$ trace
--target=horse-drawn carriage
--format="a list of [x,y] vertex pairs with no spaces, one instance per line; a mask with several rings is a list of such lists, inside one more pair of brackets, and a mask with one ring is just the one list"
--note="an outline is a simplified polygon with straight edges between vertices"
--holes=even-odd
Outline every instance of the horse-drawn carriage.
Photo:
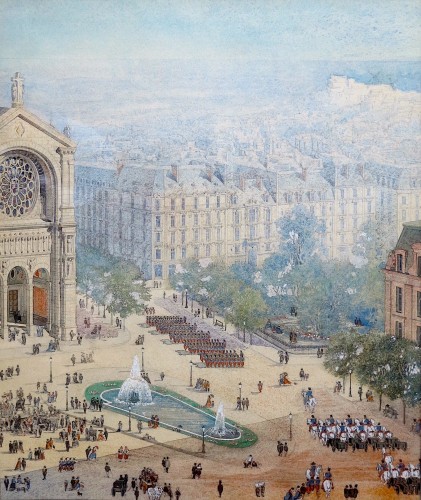
[[344,441],[343,437],[338,437],[334,439],[332,444],[331,445],[332,451],[334,452],[337,450],[342,452],[345,451],[345,452],[348,451],[348,446],[349,446],[347,437]]
[[360,432],[353,437],[351,441],[353,451],[354,453],[356,449],[363,449],[366,453],[368,449],[368,443],[366,434],[364,432]]
[[156,487],[158,479],[158,475],[155,471],[150,468],[143,468],[141,472],[139,477],[140,483],[140,487],[145,495],[149,489],[153,489]]

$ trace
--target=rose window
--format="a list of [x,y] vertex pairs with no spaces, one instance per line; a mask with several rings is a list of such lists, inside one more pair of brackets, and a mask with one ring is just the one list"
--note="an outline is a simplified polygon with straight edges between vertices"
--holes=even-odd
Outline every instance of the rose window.
[[14,155],[5,158],[0,163],[0,213],[4,213],[11,217],[20,217],[29,212],[32,208],[36,201],[38,175],[35,166],[23,156]]

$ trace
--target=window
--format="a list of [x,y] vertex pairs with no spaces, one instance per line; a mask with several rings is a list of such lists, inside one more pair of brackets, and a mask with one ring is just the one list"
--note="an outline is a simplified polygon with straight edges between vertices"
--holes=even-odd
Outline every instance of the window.
[[196,246],[194,248],[194,258],[198,258],[199,256],[199,248],[200,247]]
[[406,196],[403,196],[401,201],[402,205],[406,205],[407,203]]
[[199,224],[198,220],[199,222],[199,218],[197,213],[195,214],[194,215],[194,225],[198,225]]
[[216,198],[216,207],[219,208],[220,208],[220,198],[219,194]]
[[210,213],[206,213],[206,225],[211,225],[211,215]]
[[396,267],[396,271],[399,272],[403,272],[403,255],[401,254],[397,254]]
[[222,246],[221,244],[217,244],[217,255],[220,256],[222,255]]
[[155,258],[158,260],[162,259],[161,258],[161,249],[156,249],[155,254]]
[[205,255],[206,257],[210,257],[210,246],[208,243],[205,248]]
[[160,232],[156,232],[155,235],[155,239],[157,243],[160,243],[161,241],[161,234]]
[[256,237],[256,225],[251,225],[250,228],[250,239],[255,239]]
[[344,189],[341,189],[340,192],[340,198],[343,199],[344,199]]
[[171,260],[175,260],[175,248],[171,248],[170,252],[170,256]]
[[185,259],[186,257],[186,248],[184,245],[181,249],[181,255],[182,259]]
[[182,231],[181,232],[181,243],[184,244],[186,239],[186,231],[184,230]]
[[241,253],[240,252],[240,245],[235,245],[235,254]]
[[198,209],[198,199],[196,196],[194,199],[194,209]]
[[341,215],[345,215],[345,207],[344,203],[341,203],[340,208],[340,213]]
[[267,208],[266,212],[265,216],[266,214],[265,220],[266,218],[266,222],[270,222],[271,220],[271,212],[269,208],[268,210]]
[[265,249],[268,253],[271,249],[271,245],[270,243],[266,243],[265,245]]
[[155,202],[155,210],[160,210],[160,200],[156,199]]
[[326,206],[324,205],[322,205],[322,216],[326,216]]
[[240,237],[240,229],[239,227],[235,227],[234,230],[234,239],[235,241],[239,241]]
[[199,231],[200,230],[196,229],[194,231],[194,241],[197,242],[199,241]]
[[170,235],[170,240],[172,245],[176,244],[175,243],[175,232],[171,232]]
[[418,346],[421,347],[421,326],[417,326],[416,335],[416,341]]
[[155,226],[158,228],[162,227],[161,226],[161,218],[160,216],[156,216],[155,219]]
[[396,312],[401,313],[402,313],[403,303],[403,289],[400,287],[396,287]]
[[395,326],[395,334],[396,338],[402,338],[403,336],[403,326],[402,322],[396,321]]
[[353,228],[356,229],[357,229],[358,225],[358,220],[357,218],[353,218]]
[[221,212],[218,211],[217,214],[217,222],[220,223],[221,221]]
[[205,232],[205,238],[208,243],[210,240],[210,236],[211,232],[210,229],[206,229]]
[[217,239],[219,242],[222,238],[221,237],[222,232],[220,227],[218,227],[217,230]]
[[372,211],[372,205],[371,201],[368,201],[367,204],[367,209],[368,213],[371,213]]
[[181,209],[184,210],[185,210],[185,198],[182,198],[181,201]]
[[234,214],[234,220],[235,224],[239,224],[240,222],[240,214],[238,210],[236,210]]
[[206,208],[208,209],[210,205],[210,200],[209,196],[206,196],[205,202],[206,204]]
[[343,231],[345,228],[345,221],[344,219],[340,219],[340,229]]
[[406,210],[402,210],[402,221],[406,221]]
[[421,317],[421,292],[419,291],[417,291],[417,316],[420,317]]
[[170,225],[171,227],[175,227],[175,216],[173,215],[171,215],[170,220]]
[[252,223],[256,222],[257,218],[257,209],[253,208],[249,210],[249,222]]
[[357,214],[357,210],[358,206],[356,202],[354,202],[353,205],[353,214],[357,215],[355,214]]
[[266,224],[265,227],[265,238],[269,239],[271,235],[271,228],[270,224]]
[[186,216],[183,214],[181,217],[181,226],[185,226],[186,224]]
[[417,256],[417,275],[420,276],[421,276],[421,256]]
[[175,209],[175,199],[171,199],[170,201],[171,211],[174,211]]
[[353,197],[356,198],[357,198],[357,189],[355,188],[353,188]]

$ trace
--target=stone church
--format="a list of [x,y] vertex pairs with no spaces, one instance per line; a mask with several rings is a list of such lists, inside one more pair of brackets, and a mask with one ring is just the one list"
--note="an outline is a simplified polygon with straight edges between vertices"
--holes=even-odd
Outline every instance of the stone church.
[[72,329],[76,333],[76,278],[75,241],[76,231],[74,209],[74,156],[76,145],[70,138],[67,129],[62,134],[24,108],[24,81],[19,72],[11,78],[11,108],[0,107],[0,303],[1,337],[7,340],[9,329],[24,331],[34,336],[37,326],[42,326],[54,337],[65,340]]

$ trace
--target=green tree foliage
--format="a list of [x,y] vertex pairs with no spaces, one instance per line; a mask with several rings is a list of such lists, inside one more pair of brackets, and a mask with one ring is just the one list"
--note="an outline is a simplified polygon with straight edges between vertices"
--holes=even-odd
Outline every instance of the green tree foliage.
[[252,332],[264,326],[266,319],[267,307],[259,291],[257,291],[249,287],[244,287],[243,289],[237,290],[233,297],[232,305],[226,317],[233,324],[239,329],[244,329],[248,332]]
[[350,370],[356,371],[363,349],[365,337],[355,333],[341,333],[332,337],[330,341],[328,350],[325,357],[324,364],[325,368],[331,373],[336,376],[343,378],[348,375]]
[[132,314],[140,314],[144,312],[145,307],[151,296],[145,282],[141,279],[139,271],[135,266],[130,263],[124,262],[119,262],[105,277],[105,292],[107,299],[107,309],[112,314],[119,314],[122,318],[126,318]]

